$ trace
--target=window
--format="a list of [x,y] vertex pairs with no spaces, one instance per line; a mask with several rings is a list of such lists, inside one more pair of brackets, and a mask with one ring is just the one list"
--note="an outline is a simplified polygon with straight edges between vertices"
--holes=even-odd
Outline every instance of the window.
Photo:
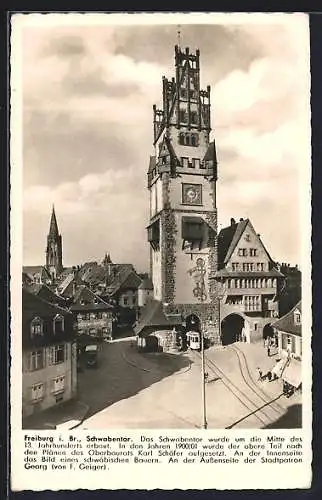
[[37,402],[43,399],[44,397],[45,391],[45,387],[44,383],[36,383],[38,384],[34,384],[31,388],[31,401],[33,402]]
[[257,270],[258,271],[264,271],[264,263],[258,263],[256,264]]
[[244,299],[245,312],[260,311],[261,309],[260,296],[245,296]]
[[95,337],[97,334],[97,330],[94,328],[90,328],[89,331],[89,335]]
[[61,315],[57,314],[54,319],[53,322],[53,332],[54,334],[59,333],[64,331],[64,317]]
[[187,120],[187,115],[186,110],[182,109],[180,109],[179,112],[180,122],[186,122]]
[[57,376],[59,377],[55,377],[52,381],[52,391],[54,394],[58,394],[59,393],[64,392],[65,388],[65,376]]
[[191,111],[190,115],[191,123],[193,124],[197,124],[198,119],[198,115],[196,111]]
[[249,242],[250,240],[250,236],[251,235],[247,234],[245,236],[245,241]]
[[41,318],[37,317],[35,317],[31,322],[30,331],[32,339],[35,336],[39,335],[43,335],[43,321]]
[[296,311],[294,314],[294,323],[298,325],[301,324],[301,316],[300,312]]
[[188,133],[180,133],[179,136],[179,144],[189,146],[198,146],[198,134]]
[[96,315],[97,319],[102,319],[103,315],[102,316],[102,312],[97,312]]
[[247,256],[248,254],[247,249],[243,248],[239,248],[238,251],[238,256]]
[[189,161],[188,163],[188,159],[187,157],[183,157],[182,156],[181,161],[183,167],[188,167]]
[[232,263],[232,270],[234,271],[238,271],[239,269],[239,263]]
[[192,166],[195,168],[200,168],[201,164],[200,166],[200,159],[196,158],[193,158],[192,161]]
[[33,371],[38,370],[44,368],[44,360],[43,349],[39,349],[41,350],[32,351],[29,355],[29,371]]
[[250,256],[257,256],[257,249],[250,248],[252,249],[248,250],[250,251]]
[[128,298],[127,297],[123,297],[123,304],[124,306],[128,305]]
[[58,345],[51,347],[50,355],[51,357],[51,364],[58,364],[64,362],[65,357],[64,354],[64,345]]
[[180,91],[181,97],[184,99],[188,98],[187,97],[187,89],[185,88],[181,88]]
[[256,323],[254,323],[254,331],[257,331],[258,327],[258,324]]

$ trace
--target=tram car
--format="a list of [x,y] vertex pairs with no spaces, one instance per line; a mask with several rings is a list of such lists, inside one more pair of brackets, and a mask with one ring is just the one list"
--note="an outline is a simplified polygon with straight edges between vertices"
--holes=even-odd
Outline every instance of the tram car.
[[201,346],[200,333],[195,331],[188,331],[186,335],[187,339],[187,343],[191,350],[200,350]]

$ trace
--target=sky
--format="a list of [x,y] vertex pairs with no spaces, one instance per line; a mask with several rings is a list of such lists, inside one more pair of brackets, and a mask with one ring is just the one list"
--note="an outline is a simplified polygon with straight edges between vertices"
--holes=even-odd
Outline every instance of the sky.
[[[102,22],[93,26],[85,15],[81,23],[59,22],[59,15],[55,24],[35,25],[25,23],[21,30],[21,81],[23,124],[23,264],[28,265],[44,264],[46,242],[52,206],[54,202],[60,232],[63,238],[63,261],[66,266],[103,259],[105,252],[109,252],[114,262],[132,262],[140,272],[148,269],[149,251],[145,229],[148,222],[148,197],[146,173],[150,156],[153,152],[152,104],[161,105],[162,76],[174,77],[174,46],[177,42],[177,24],[121,25]],[[308,27],[293,16],[283,15],[283,21],[266,23],[261,16],[257,22],[202,24],[181,24],[181,46],[200,49],[201,77],[202,88],[211,85],[212,134],[216,139],[219,177],[217,185],[219,228],[228,225],[231,218],[249,217],[273,259],[283,262],[300,263],[300,197],[301,175],[310,169],[308,114],[309,91],[308,80]]]

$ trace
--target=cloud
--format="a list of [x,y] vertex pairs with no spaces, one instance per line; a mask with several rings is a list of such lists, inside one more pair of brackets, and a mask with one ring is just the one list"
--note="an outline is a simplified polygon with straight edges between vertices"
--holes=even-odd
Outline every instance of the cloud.
[[[42,254],[34,241],[46,234],[51,202],[56,202],[64,239],[64,253],[71,263],[86,260],[112,247],[117,259],[137,261],[138,265],[147,267],[148,253],[144,229],[147,213],[146,171],[149,156],[152,152],[152,104],[161,102],[161,75],[174,76],[173,46],[176,38],[177,26],[91,26],[78,27],[29,28],[24,31],[23,64],[24,125],[25,261],[37,262]],[[296,259],[297,230],[294,223],[300,173],[309,163],[309,144],[306,140],[308,92],[305,30],[299,31],[297,23],[286,22],[268,25],[185,25],[182,29],[182,45],[200,49],[202,87],[210,83],[212,90],[212,121],[218,151],[219,169],[218,196],[219,218],[223,225],[231,216],[252,218],[259,232],[271,239],[273,250],[287,261],[287,255]],[[277,220],[287,225],[287,239],[275,230]],[[80,243],[86,233],[86,244]]]

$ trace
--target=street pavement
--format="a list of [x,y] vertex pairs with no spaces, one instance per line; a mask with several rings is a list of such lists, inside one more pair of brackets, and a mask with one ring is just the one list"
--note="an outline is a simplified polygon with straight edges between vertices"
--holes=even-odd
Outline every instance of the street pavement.
[[[105,345],[98,370],[87,370],[80,375],[79,386],[80,400],[91,408],[80,428],[92,429],[141,428],[200,428],[202,424],[202,398],[201,361],[200,354],[195,352],[176,354],[165,354],[139,353],[133,345],[133,339],[125,338]],[[259,365],[264,373],[273,367],[276,361],[276,355],[269,357],[261,344],[237,343],[231,346],[206,349],[206,368],[209,380],[206,386],[207,420],[209,428],[284,428],[300,426],[301,403],[299,395],[287,399],[282,394],[282,381],[259,382],[256,369]]]
[[[69,421],[79,428],[88,429],[181,429],[201,428],[203,423],[202,400],[201,353],[190,351],[175,354],[161,353],[141,353],[137,351],[134,337],[124,337],[103,344],[98,355],[98,368],[87,368],[84,364],[82,372],[78,373],[78,395],[77,400],[38,415],[37,420],[26,428],[49,428]],[[280,379],[271,382],[258,380],[257,367],[261,368],[264,374],[276,364],[277,355],[273,352],[269,358],[266,351],[261,343],[254,344],[236,343],[232,345],[212,347],[205,351],[205,364],[208,380],[206,387],[206,415],[208,428],[293,428],[301,426],[301,395],[295,395],[288,399],[282,395],[282,383]]]

